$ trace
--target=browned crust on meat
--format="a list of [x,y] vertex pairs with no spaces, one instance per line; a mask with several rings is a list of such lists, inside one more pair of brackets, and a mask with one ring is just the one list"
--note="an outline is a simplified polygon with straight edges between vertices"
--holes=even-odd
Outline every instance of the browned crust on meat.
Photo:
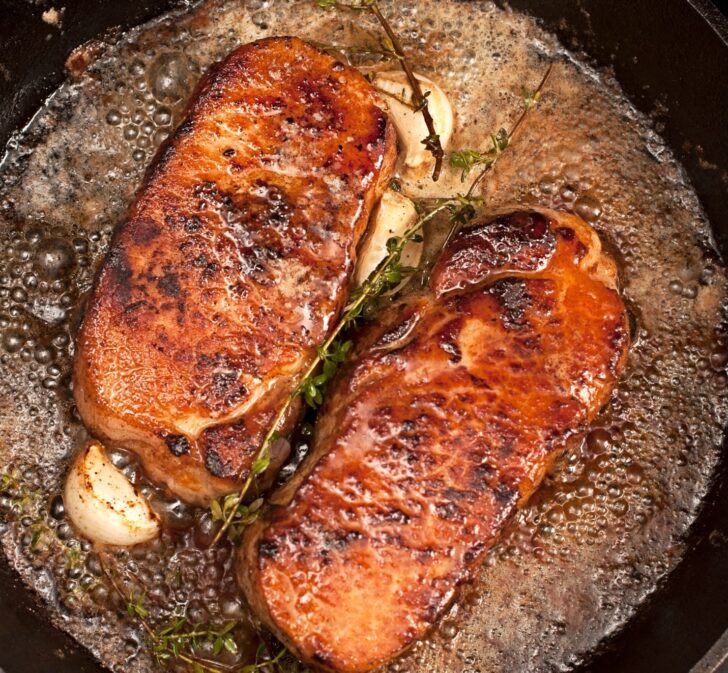
[[116,230],[109,252],[101,265],[78,338],[73,385],[78,408],[89,429],[103,440],[137,450],[149,475],[187,500],[200,503],[236,489],[248,472],[251,460],[276,410],[334,323],[345,301],[347,284],[373,204],[389,178],[395,158],[395,135],[376,92],[361,74],[295,37],[265,39],[239,48],[205,74],[191,100],[183,122],[158,153],[125,220]]
[[424,636],[455,598],[458,586],[472,575],[510,517],[535,489],[559,453],[579,438],[609,396],[625,364],[629,340],[627,314],[616,288],[616,266],[602,251],[596,232],[576,217],[547,211],[507,214],[461,232],[445,252],[432,273],[432,294],[409,299],[363,332],[351,360],[334,384],[317,426],[313,451],[299,475],[275,497],[275,503],[246,533],[238,564],[238,578],[249,602],[262,621],[298,656],[315,667],[338,673],[364,673],[389,661]]

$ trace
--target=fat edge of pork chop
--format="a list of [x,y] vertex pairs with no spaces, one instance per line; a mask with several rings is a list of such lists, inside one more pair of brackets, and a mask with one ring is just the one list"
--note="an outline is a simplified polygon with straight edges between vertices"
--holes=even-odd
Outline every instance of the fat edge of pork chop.
[[[396,136],[376,92],[361,74],[298,38],[265,39],[237,48],[203,77],[176,132],[158,152],[124,222],[118,228],[98,273],[79,333],[74,368],[74,394],[81,417],[92,432],[109,443],[137,451],[148,474],[186,500],[200,504],[239,487],[277,409],[334,324],[345,301],[348,281],[371,210],[391,174],[396,156]],[[294,423],[298,408],[293,408],[283,428]]]
[[298,657],[317,668],[338,673],[363,673],[386,663],[425,635],[455,598],[458,585],[470,577],[511,516],[535,490],[556,457],[581,436],[610,393],[626,362],[629,338],[627,316],[617,289],[616,265],[603,253],[597,233],[576,217],[544,210],[510,213],[464,230],[452,241],[432,272],[430,294],[406,300],[364,331],[347,366],[341,372],[319,417],[312,454],[296,477],[272,498],[272,506],[246,533],[238,560],[238,580],[256,614]]

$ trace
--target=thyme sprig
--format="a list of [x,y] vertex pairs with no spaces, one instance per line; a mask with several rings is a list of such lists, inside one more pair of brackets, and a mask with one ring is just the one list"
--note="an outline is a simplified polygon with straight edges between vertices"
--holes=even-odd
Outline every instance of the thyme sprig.
[[53,558],[63,559],[63,564],[70,580],[66,585],[61,599],[66,607],[81,606],[85,610],[95,611],[96,607],[90,601],[92,591],[98,586],[98,582],[88,576],[82,580],[78,580],[84,572],[70,573],[84,568],[88,553],[76,539],[60,539],[56,521],[51,518],[48,495],[41,490],[28,484],[12,465],[0,474],[0,522],[15,522],[20,543],[32,554],[36,562]]
[[497,133],[491,135],[492,148],[488,151],[484,152],[472,149],[465,149],[453,152],[449,155],[449,162],[452,167],[461,169],[461,182],[465,182],[465,180],[472,170],[477,166],[482,165],[490,169],[495,163],[502,152],[508,147],[509,139],[507,131],[502,127]]
[[157,637],[153,645],[153,654],[160,663],[168,662],[173,659],[179,659],[182,653],[194,658],[201,645],[207,644],[212,648],[213,656],[217,656],[226,651],[232,654],[237,654],[238,648],[232,632],[239,622],[233,621],[228,622],[220,628],[213,628],[189,627],[188,620],[184,615],[173,620],[171,624],[155,632]]
[[37,504],[23,486],[17,474],[13,469],[0,474],[0,496],[6,497],[9,508],[9,513],[24,518],[30,518],[31,522],[28,526],[31,535],[29,547],[33,550],[37,548],[41,540],[45,536],[49,529],[44,519],[36,514]]
[[[464,181],[468,174],[477,166],[483,167],[472,182],[466,194],[464,199],[473,199],[476,191],[490,171],[492,171],[500,157],[512,143],[513,139],[522,127],[528,115],[540,102],[545,87],[553,71],[553,62],[548,67],[537,87],[533,91],[523,86],[522,91],[523,110],[509,132],[503,128],[491,135],[491,148],[484,152],[471,149],[460,150],[450,154],[449,160],[452,167],[462,169],[461,180]],[[460,222],[451,228],[443,245],[443,249],[460,230],[465,222]]]
[[39,493],[29,491],[13,468],[0,473],[0,496],[4,497],[8,506],[5,512],[0,507],[0,515],[20,520],[30,533],[29,546],[30,550],[37,550],[41,545],[42,540],[47,547],[62,548],[64,554],[69,553],[69,548],[58,539],[48,522],[46,514],[44,510],[45,500]]
[[522,87],[522,100],[523,108],[521,113],[509,132],[503,127],[490,137],[492,146],[489,150],[482,152],[478,150],[468,149],[461,150],[451,153],[449,158],[451,166],[462,169],[461,179],[463,182],[474,167],[481,165],[482,169],[471,184],[466,196],[472,196],[485,177],[493,168],[504,151],[511,145],[512,141],[523,125],[530,111],[534,109],[540,102],[543,91],[553,71],[553,62],[548,67],[535,90]]
[[345,45],[315,41],[311,41],[315,46],[337,58],[344,59],[348,65],[352,66],[354,63],[364,59],[375,59],[380,63],[389,62],[397,60],[391,49],[388,48],[385,44],[379,47],[367,46]]
[[100,566],[106,581],[123,602],[127,615],[138,623],[144,631],[151,653],[159,664],[166,667],[175,662],[181,662],[188,665],[193,673],[255,673],[259,671],[268,671],[272,673],[308,673],[307,669],[297,662],[284,647],[274,657],[266,656],[267,651],[263,643],[258,649],[255,662],[251,664],[232,665],[206,658],[198,654],[199,650],[205,646],[211,650],[213,656],[218,656],[224,652],[237,654],[238,648],[233,632],[240,622],[229,621],[218,627],[208,626],[192,626],[185,615],[176,615],[166,626],[156,629],[149,620],[150,613],[145,604],[146,592],[137,593],[127,592],[122,588],[115,575],[107,566],[102,556],[99,556]]
[[429,134],[421,142],[434,158],[435,162],[432,175],[432,181],[437,182],[441,174],[443,161],[445,155],[439,135],[436,130],[433,117],[429,109],[428,97],[414,73],[400,40],[381,10],[378,0],[352,0],[352,2],[343,2],[339,0],[316,0],[318,6],[324,9],[346,9],[356,11],[368,11],[376,18],[384,31],[386,37],[381,41],[384,47],[399,63],[400,67],[405,74],[412,91],[412,106],[416,111],[421,112]]
[[[251,504],[245,505],[237,492],[211,502],[210,509],[213,521],[220,521],[225,522],[229,521],[227,532],[228,538],[235,543],[239,541],[245,528],[256,520],[260,509],[264,502],[262,498],[256,498]],[[212,546],[220,539],[217,537]],[[263,473],[258,472],[256,477]],[[261,465],[266,465],[265,460]],[[261,469],[258,465],[255,469]]]
[[313,408],[321,404],[325,387],[331,379],[351,349],[353,342],[340,338],[356,324],[368,307],[387,291],[397,286],[406,275],[413,273],[415,269],[402,265],[401,256],[406,245],[411,241],[419,239],[423,227],[440,213],[448,211],[454,226],[472,217],[481,200],[461,195],[455,198],[440,201],[434,208],[419,216],[415,223],[399,237],[390,238],[387,243],[387,255],[359,288],[352,293],[342,316],[327,339],[317,347],[315,356],[301,376],[298,383],[286,399],[271,423],[258,451],[249,473],[240,491],[213,502],[211,512],[214,520],[223,521],[210,546],[215,546],[227,532],[236,542],[240,537],[244,528],[256,519],[262,503],[259,499],[248,507],[243,502],[255,481],[270,465],[270,446],[277,437],[280,426],[296,398],[303,397]]

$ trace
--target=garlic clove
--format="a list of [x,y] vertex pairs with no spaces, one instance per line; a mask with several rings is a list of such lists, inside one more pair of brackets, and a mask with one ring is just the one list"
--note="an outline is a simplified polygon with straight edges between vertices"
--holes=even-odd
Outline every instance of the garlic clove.
[[[401,147],[404,153],[404,165],[410,168],[416,168],[431,161],[433,157],[422,142],[429,134],[422,113],[413,109],[411,105],[413,92],[405,73],[400,70],[379,72],[375,75],[373,83],[386,97],[392,122],[395,126]],[[432,116],[435,129],[439,135],[441,144],[444,150],[452,137],[454,125],[453,111],[448,98],[440,87],[427,77],[415,73],[424,94],[430,92],[427,98],[429,111]]]
[[92,440],[84,449],[74,463],[68,475],[64,490],[64,504],[70,520],[82,535],[95,542],[118,546],[129,546],[148,541],[158,536],[160,529],[159,519],[145,499],[113,464],[99,443]]
[[[360,249],[359,257],[355,275],[355,286],[361,286],[387,255],[387,241],[393,237],[400,237],[416,222],[418,215],[414,204],[411,200],[399,193],[390,190],[386,190],[376,208],[371,220],[368,233]],[[423,246],[422,242],[410,241],[404,248],[401,257],[401,263],[406,266],[417,267],[421,259]]]

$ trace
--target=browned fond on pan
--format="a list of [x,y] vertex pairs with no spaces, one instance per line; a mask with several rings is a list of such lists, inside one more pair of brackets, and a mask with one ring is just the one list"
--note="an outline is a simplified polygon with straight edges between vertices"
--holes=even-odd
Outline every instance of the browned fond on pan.
[[156,158],[125,222],[119,226],[95,284],[78,339],[74,375],[75,397],[84,422],[98,436],[139,452],[149,475],[185,499],[199,503],[235,488],[248,472],[252,458],[278,407],[333,325],[342,306],[357,246],[374,202],[392,169],[395,151],[394,134],[375,91],[361,74],[297,38],[272,38],[239,47],[203,78],[179,128]]
[[586,428],[607,398],[625,363],[629,337],[625,308],[616,289],[616,269],[593,230],[576,217],[545,211],[509,214],[459,233],[434,269],[431,293],[400,304],[362,334],[353,357],[334,385],[317,426],[313,453],[299,475],[273,499],[277,504],[247,531],[238,567],[239,580],[255,613],[303,660],[330,672],[361,673],[388,661],[424,635],[452,601],[458,584],[477,566],[507,520],[539,484],[554,458]]

